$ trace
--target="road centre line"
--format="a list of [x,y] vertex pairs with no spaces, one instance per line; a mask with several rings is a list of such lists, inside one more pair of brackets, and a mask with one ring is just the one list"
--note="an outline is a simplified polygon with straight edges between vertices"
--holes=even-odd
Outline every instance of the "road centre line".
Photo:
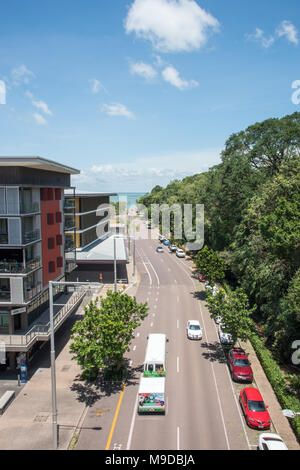
[[177,450],[180,450],[180,429],[178,425],[177,430]]
[[179,373],[179,357],[177,357],[177,373]]
[[133,347],[133,351],[137,350],[136,349],[136,345],[134,346]]
[[105,449],[105,450],[109,450],[110,445],[113,434],[118,416],[124,393],[125,389],[125,383],[123,383],[122,392],[121,392],[117,407],[114,417],[110,432],[107,443]]

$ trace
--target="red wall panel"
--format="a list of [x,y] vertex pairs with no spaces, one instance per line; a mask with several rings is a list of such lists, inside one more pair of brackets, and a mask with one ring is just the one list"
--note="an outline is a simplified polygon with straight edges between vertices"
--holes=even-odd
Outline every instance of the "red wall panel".
[[[63,274],[63,267],[57,267],[57,258],[61,256],[61,246],[56,246],[56,235],[63,235],[62,231],[61,224],[56,222],[55,214],[60,211],[60,200],[54,199],[54,189],[49,187],[47,200],[41,200],[41,224],[42,246],[43,277],[43,285],[45,286],[52,280]],[[55,246],[52,250],[48,248],[48,238],[53,237],[55,241]],[[47,222],[47,214],[52,213],[54,214],[54,223],[50,225]],[[55,271],[49,274],[49,262],[53,261],[55,265]],[[50,196],[51,200],[48,200]]]

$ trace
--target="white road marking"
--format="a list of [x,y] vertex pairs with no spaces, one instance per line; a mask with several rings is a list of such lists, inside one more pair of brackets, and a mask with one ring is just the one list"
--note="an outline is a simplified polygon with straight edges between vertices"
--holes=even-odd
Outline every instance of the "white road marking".
[[179,357],[177,357],[177,373],[179,373]]
[[139,337],[140,335],[140,333],[138,333],[137,332],[136,337]]
[[141,260],[145,267],[149,277],[150,287],[152,287],[152,278],[148,269],[143,259],[142,258],[141,254],[140,253],[138,249],[137,252],[139,255],[141,259]]
[[151,322],[150,327],[154,326],[153,325],[153,322]]
[[177,450],[180,450],[180,429],[181,428],[177,427]]
[[134,346],[133,347],[133,351],[137,350],[136,349],[136,345]]
[[129,365],[131,368],[132,364],[132,360],[130,360]]
[[177,328],[179,328],[179,320],[177,318]]
[[155,305],[154,308],[155,310],[157,307],[157,305]]
[[156,277],[158,286],[157,286],[158,288],[160,283],[159,278],[156,271],[153,266],[151,262],[143,250],[142,248],[141,250],[142,252],[147,259],[147,261],[151,267]]
[[155,317],[155,313],[154,312],[153,317]]
[[179,297],[177,295],[177,303],[179,303]]
[[[130,449],[132,438],[134,426],[137,413],[138,399],[138,392],[137,394],[135,404],[133,410],[132,418],[131,423],[126,449],[129,450],[131,450]],[[142,374],[141,375],[142,377]]]
[[177,280],[175,278],[174,283],[177,284]]

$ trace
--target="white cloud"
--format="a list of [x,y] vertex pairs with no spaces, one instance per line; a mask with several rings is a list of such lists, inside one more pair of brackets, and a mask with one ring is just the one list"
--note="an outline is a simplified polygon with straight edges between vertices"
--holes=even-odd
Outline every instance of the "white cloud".
[[155,49],[162,52],[172,52],[189,51],[201,48],[206,42],[209,33],[218,31],[219,27],[219,21],[203,9],[193,0],[135,0],[130,8],[124,24],[125,28],[127,34],[134,33],[139,37],[150,41]]
[[0,80],[0,104],[6,104],[6,86],[4,81],[2,80]]
[[89,80],[89,81],[91,85],[91,90],[93,94],[98,94],[101,89],[103,90],[107,93],[106,89],[104,87],[100,81],[94,78],[92,79]]
[[130,66],[130,70],[132,74],[136,74],[139,75],[147,80],[150,80],[154,78],[157,74],[156,70],[150,65],[143,62],[140,62],[136,63],[132,63]]
[[102,112],[107,114],[111,116],[121,116],[125,117],[129,119],[133,119],[135,118],[134,114],[130,111],[129,111],[125,105],[118,103],[113,103],[109,105],[107,104],[102,105],[101,110]]
[[255,33],[248,35],[246,35],[246,36],[248,40],[257,42],[261,44],[261,46],[267,49],[268,48],[273,44],[275,40],[273,36],[271,36],[268,38],[265,36],[264,31],[259,28],[256,28]]
[[47,103],[44,102],[40,100],[41,101],[32,101],[33,106],[34,106],[42,111],[46,114],[48,115],[52,115],[52,113],[49,108],[47,104]]
[[72,184],[83,190],[100,191],[131,191],[144,192],[149,191],[156,185],[166,186],[170,181],[205,171],[210,167],[216,164],[220,163],[220,148],[211,148],[202,150],[195,152],[183,152],[158,155],[151,157],[142,157],[130,162],[107,164],[94,165],[88,168],[83,169],[79,175],[72,176]]
[[297,45],[299,41],[297,36],[298,32],[294,25],[290,22],[286,20],[284,20],[277,29],[276,32],[278,36],[279,37],[286,36],[289,42],[293,43],[293,44]]
[[178,71],[172,66],[167,66],[162,72],[163,79],[181,90],[198,86],[198,82],[194,80],[187,81],[181,78]]
[[33,116],[36,122],[40,125],[46,125],[47,123],[47,121],[42,115],[38,113],[34,113]]
[[20,85],[18,84],[23,83],[27,84],[31,78],[35,76],[33,72],[28,69],[25,65],[22,65],[18,67],[13,69],[11,72],[12,77],[14,81],[14,85]]

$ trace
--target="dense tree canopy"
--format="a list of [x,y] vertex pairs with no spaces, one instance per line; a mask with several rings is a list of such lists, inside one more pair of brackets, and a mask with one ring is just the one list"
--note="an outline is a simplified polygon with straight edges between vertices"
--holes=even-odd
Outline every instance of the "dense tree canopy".
[[231,135],[225,144],[221,157],[221,163],[213,167],[207,172],[171,182],[166,188],[156,187],[141,200],[148,208],[152,203],[167,204],[205,204],[205,245],[220,254],[231,272],[230,280],[235,279],[235,284],[243,289],[252,305],[256,304],[257,308],[255,317],[262,327],[271,348],[282,358],[289,358],[292,340],[300,338],[300,323],[299,312],[300,298],[299,276],[300,262],[300,112],[280,118],[272,118],[252,125],[240,132]]

